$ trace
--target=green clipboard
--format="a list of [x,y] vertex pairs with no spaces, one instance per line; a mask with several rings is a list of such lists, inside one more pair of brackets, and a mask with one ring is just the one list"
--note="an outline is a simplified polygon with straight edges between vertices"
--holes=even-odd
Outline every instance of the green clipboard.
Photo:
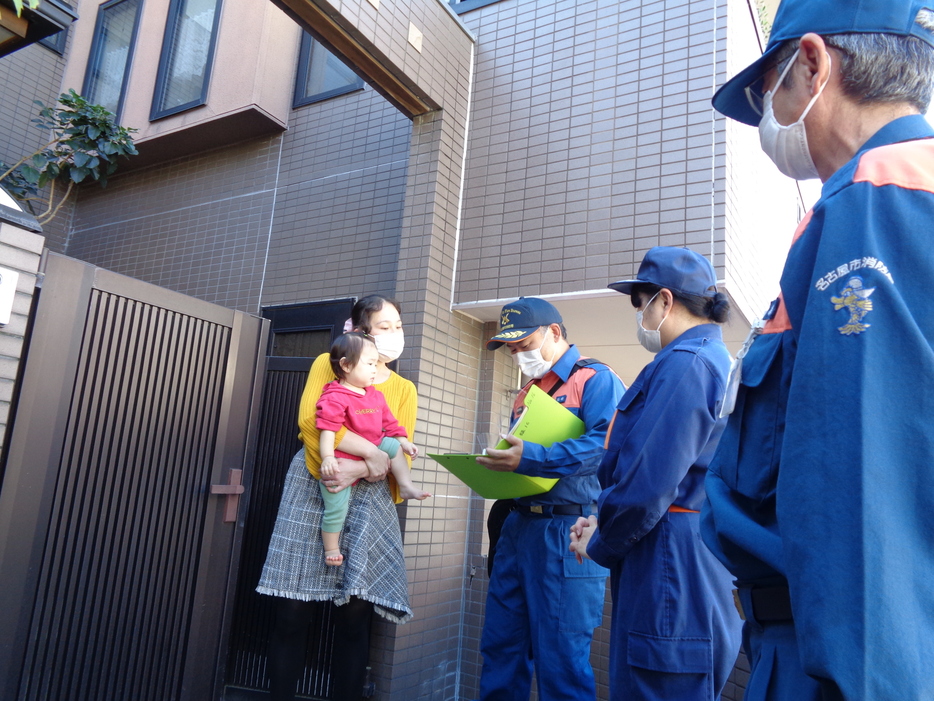
[[[428,454],[482,497],[492,499],[504,499],[535,495],[549,491],[558,480],[553,478],[539,478],[514,473],[489,470],[476,462],[477,454]],[[509,432],[519,438],[548,447],[557,442],[580,437],[585,431],[584,422],[538,387],[533,385],[524,398],[524,411]],[[510,445],[504,439],[495,448],[501,449],[506,448]]]

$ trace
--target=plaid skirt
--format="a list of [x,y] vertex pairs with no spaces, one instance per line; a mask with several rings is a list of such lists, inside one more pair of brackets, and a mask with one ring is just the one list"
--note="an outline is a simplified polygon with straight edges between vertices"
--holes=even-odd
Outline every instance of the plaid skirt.
[[413,616],[409,604],[407,580],[399,522],[386,479],[372,484],[361,479],[352,489],[347,518],[340,537],[340,549],[344,556],[343,565],[326,566],[321,536],[321,524],[324,508],[318,481],[311,476],[305,464],[304,450],[300,450],[292,460],[286,478],[277,518],[257,591],[261,594],[308,601],[331,601],[336,605],[344,604],[353,596],[372,602],[377,613],[395,623],[403,623]]

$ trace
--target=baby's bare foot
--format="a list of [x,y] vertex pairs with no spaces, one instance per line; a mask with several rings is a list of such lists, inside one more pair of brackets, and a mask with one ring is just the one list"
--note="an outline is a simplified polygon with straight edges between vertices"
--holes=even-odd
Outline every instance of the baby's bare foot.
[[429,492],[423,491],[412,485],[400,485],[400,495],[405,499],[415,499],[420,501],[432,496]]

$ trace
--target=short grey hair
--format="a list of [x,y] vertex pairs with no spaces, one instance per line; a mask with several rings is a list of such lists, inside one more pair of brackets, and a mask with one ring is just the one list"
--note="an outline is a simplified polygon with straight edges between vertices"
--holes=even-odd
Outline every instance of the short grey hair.
[[[934,75],[934,47],[915,36],[901,36],[883,33],[851,33],[823,36],[825,43],[839,51],[841,58],[840,73],[844,94],[862,104],[893,103],[909,103],[922,113],[926,112],[931,101]],[[784,65],[798,47],[799,40],[788,40],[776,53],[778,71],[783,70]],[[926,30],[934,31],[934,13],[922,8],[914,21]],[[791,74],[783,81],[786,86],[791,86]]]

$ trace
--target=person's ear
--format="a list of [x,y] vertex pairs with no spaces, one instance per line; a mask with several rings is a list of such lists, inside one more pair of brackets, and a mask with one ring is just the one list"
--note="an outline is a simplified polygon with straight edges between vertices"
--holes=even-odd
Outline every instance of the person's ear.
[[815,33],[806,33],[799,41],[799,53],[796,61],[804,70],[809,93],[813,96],[828,82],[831,70],[831,60],[828,52],[828,48],[822,37]]
[[665,311],[671,308],[674,300],[672,292],[666,288],[662,288],[659,293],[659,297],[661,301],[662,307],[661,311]]

